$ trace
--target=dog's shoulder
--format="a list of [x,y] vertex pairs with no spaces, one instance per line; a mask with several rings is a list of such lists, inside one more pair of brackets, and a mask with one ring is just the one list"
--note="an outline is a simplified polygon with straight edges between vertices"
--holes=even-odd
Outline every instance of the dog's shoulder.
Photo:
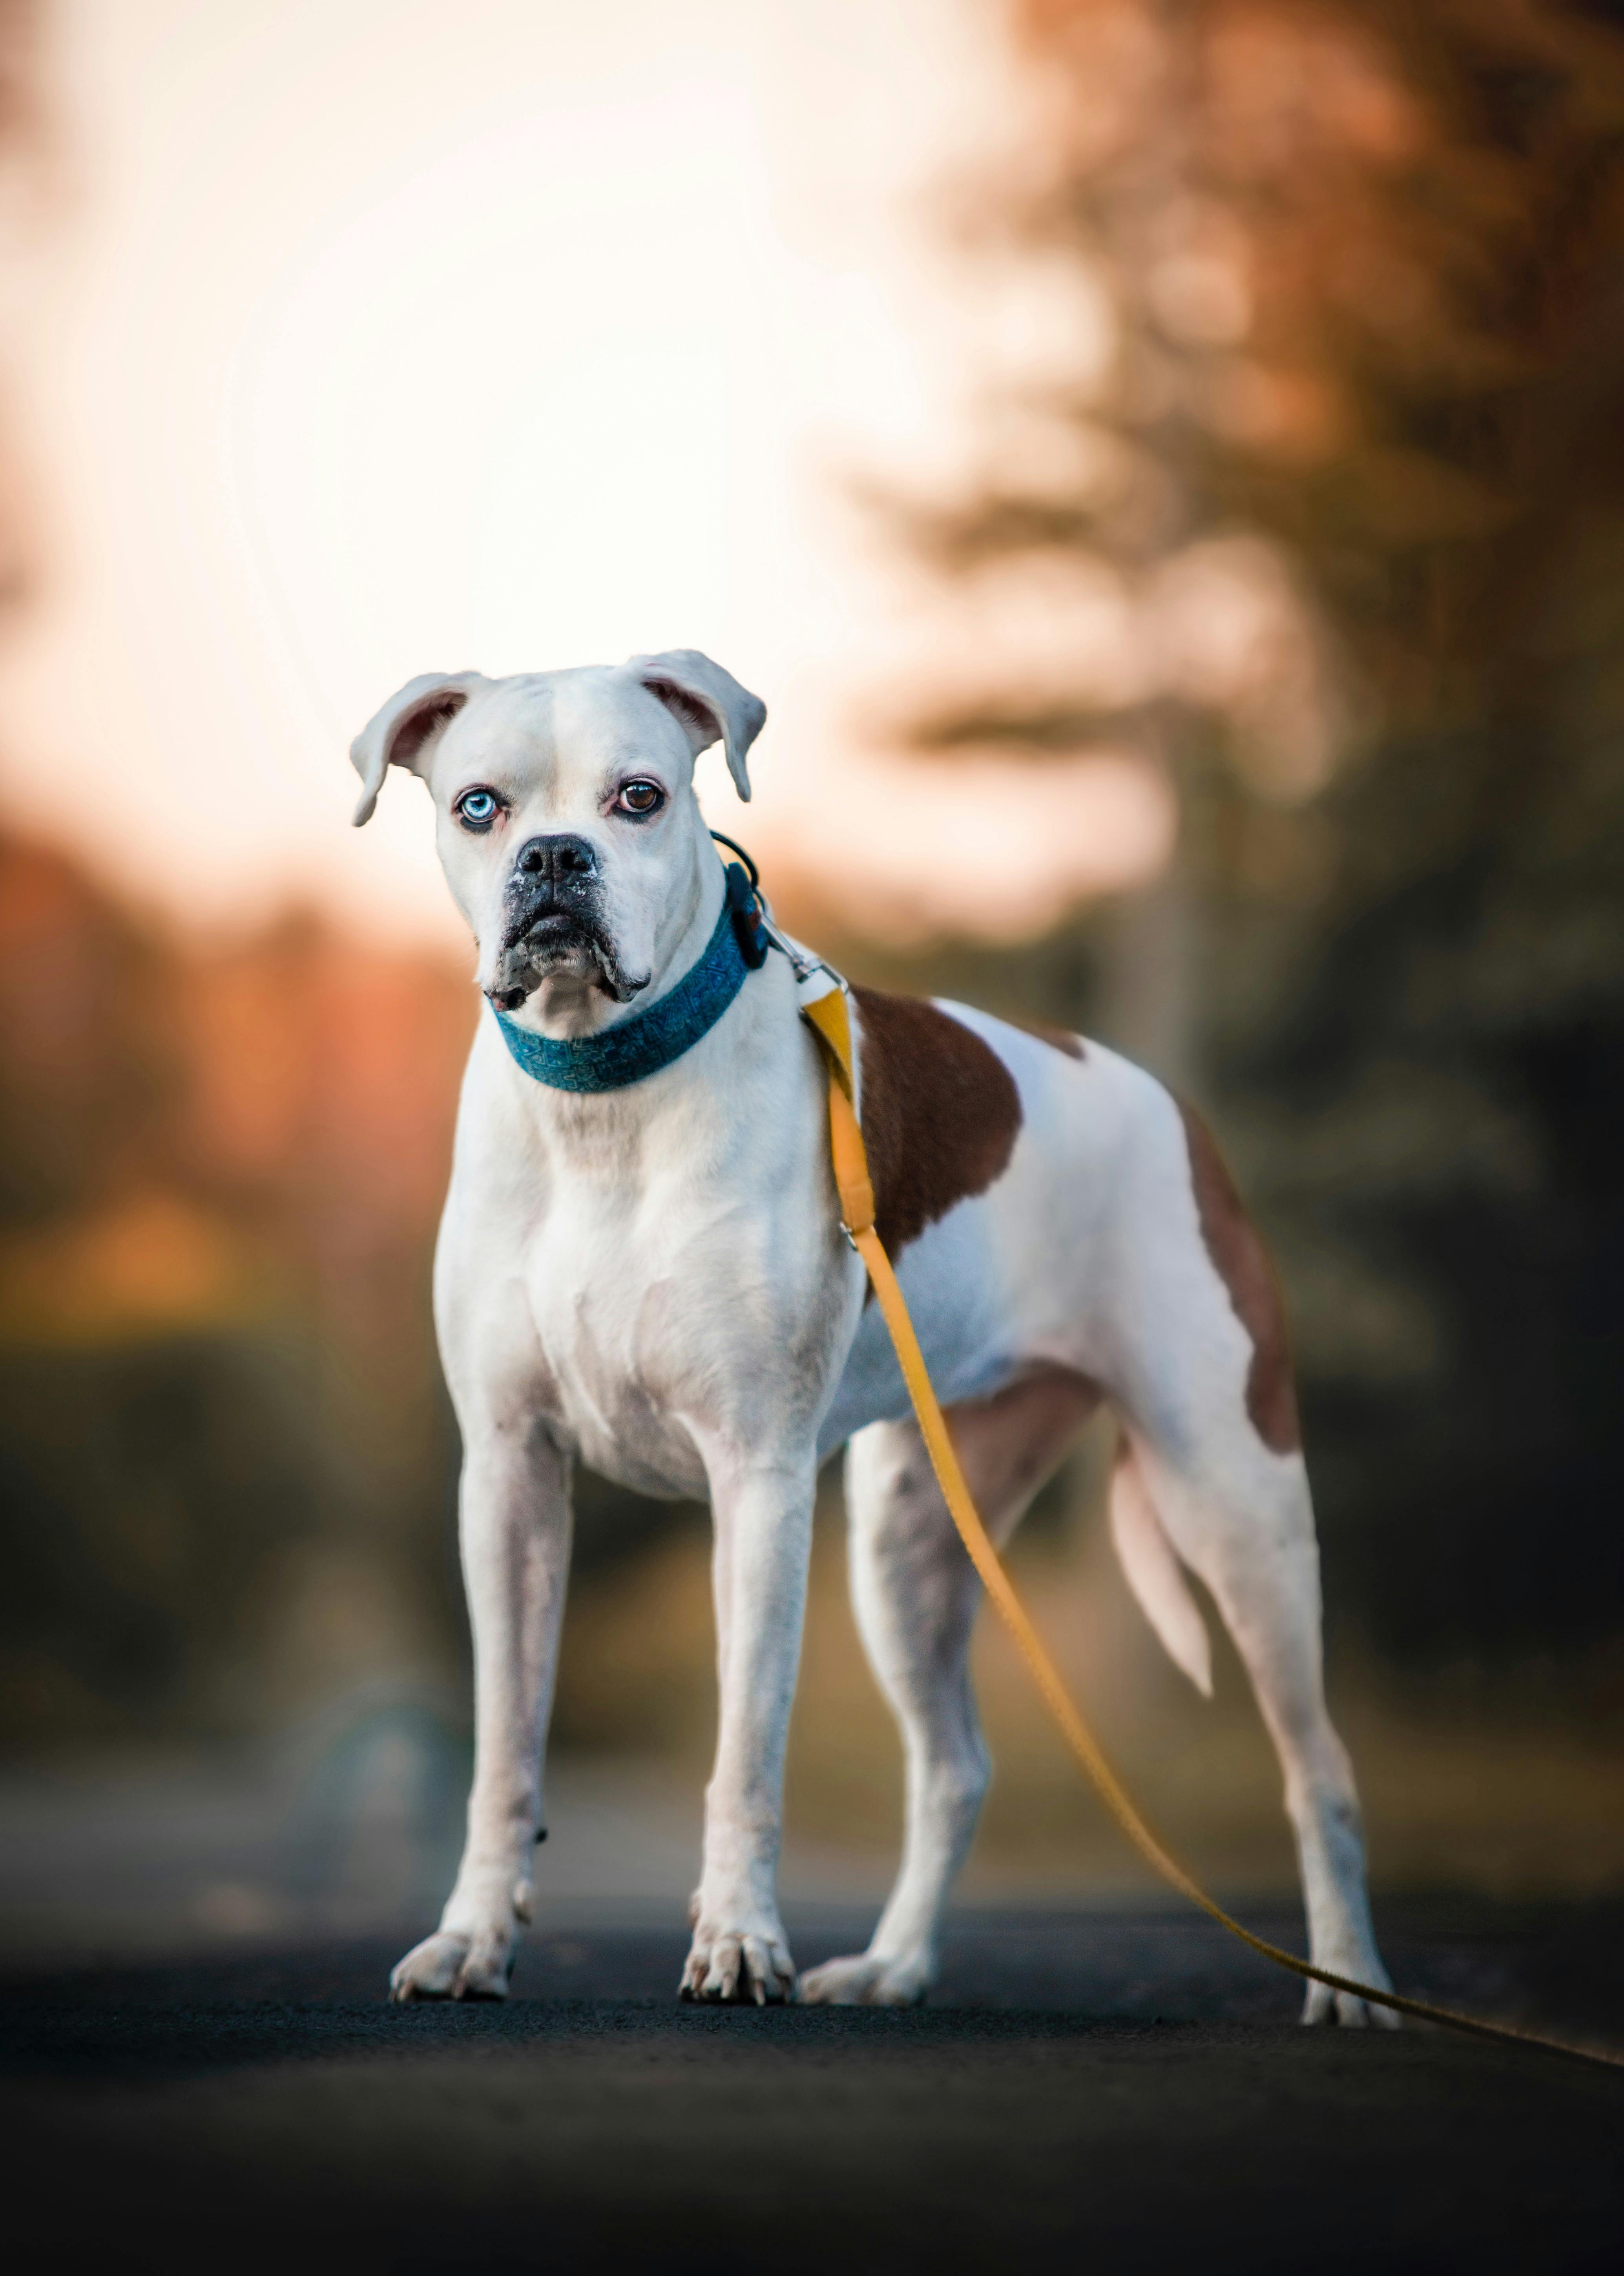
[[981,1035],[933,1002],[854,986],[861,1033],[861,1117],[875,1193],[877,1230],[892,1257],[959,1202],[986,1191],[1007,1168],[1023,1119],[1021,1096],[1010,1069]]

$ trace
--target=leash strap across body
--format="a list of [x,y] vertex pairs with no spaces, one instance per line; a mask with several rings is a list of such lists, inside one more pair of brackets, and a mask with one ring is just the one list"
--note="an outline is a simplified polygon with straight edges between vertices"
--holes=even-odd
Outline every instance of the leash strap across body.
[[1524,2044],[1588,2061],[1624,2067],[1624,2057],[1476,2016],[1369,1984],[1318,1966],[1251,1932],[1213,1900],[1160,1842],[1127,1794],[1069,1693],[1004,1568],[968,1487],[896,1275],[875,1225],[875,1198],[855,1102],[851,1028],[846,990],[838,984],[801,1007],[823,1048],[829,1071],[828,1100],[832,1163],[845,1232],[865,1266],[894,1347],[929,1456],[950,1514],[987,1593],[1014,1642],[1060,1734],[1128,1841],[1164,1880],[1251,1950],[1294,1974],[1398,2013],[1491,2039]]

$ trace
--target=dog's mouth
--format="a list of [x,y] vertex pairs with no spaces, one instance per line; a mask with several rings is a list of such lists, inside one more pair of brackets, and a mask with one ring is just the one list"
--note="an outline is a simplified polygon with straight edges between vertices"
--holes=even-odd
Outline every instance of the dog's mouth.
[[573,973],[618,1004],[627,1003],[649,984],[649,975],[635,979],[625,972],[607,930],[592,913],[578,907],[555,907],[516,912],[505,929],[496,979],[486,991],[493,1004],[505,1012],[517,1011],[549,977],[563,972]]

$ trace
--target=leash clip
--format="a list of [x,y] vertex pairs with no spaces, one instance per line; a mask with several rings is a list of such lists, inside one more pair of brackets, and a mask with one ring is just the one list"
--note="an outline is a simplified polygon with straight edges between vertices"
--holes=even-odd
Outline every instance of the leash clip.
[[766,939],[785,957],[791,965],[797,984],[802,984],[817,973],[824,972],[844,988],[845,983],[823,960],[809,956],[780,930],[766,910],[764,897],[759,897],[758,905],[763,912],[758,920],[760,930]]

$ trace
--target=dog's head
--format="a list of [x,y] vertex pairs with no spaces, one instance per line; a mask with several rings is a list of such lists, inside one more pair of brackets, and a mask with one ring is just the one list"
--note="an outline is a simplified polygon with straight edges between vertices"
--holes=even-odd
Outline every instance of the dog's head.
[[633,657],[627,664],[489,680],[477,673],[421,675],[398,692],[357,737],[350,754],[364,784],[356,823],[368,820],[390,764],[403,765],[426,781],[435,801],[440,855],[452,891],[479,943],[479,985],[497,1006],[562,1033],[579,1033],[641,996],[660,975],[695,918],[713,850],[693,791],[694,760],[719,738],[740,798],[749,798],[747,753],[766,718],[764,704],[695,650]]

